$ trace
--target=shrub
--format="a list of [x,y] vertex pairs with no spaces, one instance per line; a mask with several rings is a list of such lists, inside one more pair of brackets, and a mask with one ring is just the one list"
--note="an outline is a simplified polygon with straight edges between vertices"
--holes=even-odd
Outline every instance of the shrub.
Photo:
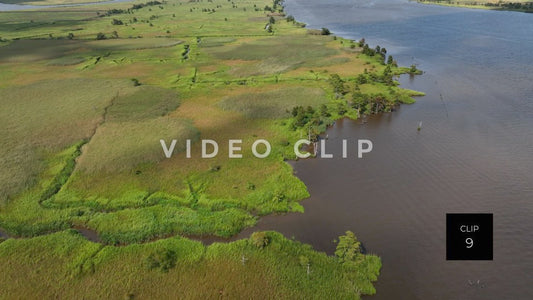
[[279,191],[276,191],[274,195],[272,200],[275,202],[281,202],[285,200],[286,198],[285,194],[283,192]]
[[97,40],[105,40],[106,38],[105,34],[101,32],[99,32],[98,34],[97,32],[96,39]]
[[131,81],[133,82],[134,86],[140,86],[141,84],[138,79],[134,78],[132,78]]
[[111,25],[123,25],[123,21],[122,21],[118,19],[113,19],[111,23],[113,24]]
[[270,240],[266,233],[267,232],[256,232],[252,234],[250,240],[253,245],[261,249],[265,247],[269,244]]
[[167,272],[171,269],[175,267],[176,263],[177,256],[175,251],[168,249],[166,249],[158,253],[152,254],[147,257],[145,262],[148,269],[159,269],[163,272]]
[[299,261],[300,265],[306,267],[310,262],[309,258],[303,255],[299,256]]

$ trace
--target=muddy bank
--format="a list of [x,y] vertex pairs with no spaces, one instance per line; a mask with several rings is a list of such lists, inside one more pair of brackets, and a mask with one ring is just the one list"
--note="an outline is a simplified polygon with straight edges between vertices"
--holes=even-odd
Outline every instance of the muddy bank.
[[0,238],[2,239],[6,239],[10,238],[10,237],[1,227],[0,230]]

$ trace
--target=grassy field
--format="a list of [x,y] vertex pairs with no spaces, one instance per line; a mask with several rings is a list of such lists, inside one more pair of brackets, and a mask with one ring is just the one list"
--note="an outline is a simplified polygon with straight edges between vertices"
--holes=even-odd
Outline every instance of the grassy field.
[[289,115],[288,111],[296,106],[310,105],[317,107],[321,104],[327,103],[327,99],[323,90],[319,88],[303,87],[281,87],[278,85],[274,90],[257,93],[253,91],[247,92],[234,96],[226,97],[221,100],[219,104],[222,109],[238,111],[248,118],[263,119],[270,119],[285,118]]
[[[231,236],[256,223],[259,217],[267,214],[305,211],[300,202],[310,195],[285,160],[295,158],[291,145],[311,132],[318,135],[335,119],[389,111],[396,105],[413,102],[416,92],[400,89],[393,77],[410,69],[397,67],[386,51],[331,35],[318,35],[283,17],[281,5],[264,0],[230,2],[221,0],[198,2],[174,0],[165,2],[137,2],[0,13],[0,128],[0,229],[14,238],[0,243],[1,282],[9,282],[8,297],[72,297],[84,292],[91,297],[159,296],[156,286],[172,287],[174,295],[190,298],[222,296],[265,297],[302,298],[333,295],[337,298],[356,298],[361,294],[371,294],[380,264],[376,256],[361,256],[357,263],[341,264],[339,258],[330,257],[270,232],[271,245],[259,251],[250,247],[247,240],[207,247],[179,236]],[[142,269],[138,257],[165,247],[177,252],[177,267],[164,275]],[[220,154],[214,159],[202,159],[199,139],[212,139],[220,142]],[[266,139],[272,144],[272,155],[260,160],[252,156],[251,145],[256,139]],[[243,159],[228,159],[228,139],[242,139]],[[73,227],[95,231],[102,244],[93,244],[71,231]],[[174,157],[165,159],[159,140],[178,140]],[[298,263],[301,255],[312,257],[310,278]],[[250,256],[250,267],[240,271],[242,252]],[[185,140],[192,140],[191,158],[185,158]],[[213,277],[220,272],[236,280],[232,281]],[[51,288],[47,280],[62,283]],[[33,279],[25,283],[18,280],[26,276]],[[224,263],[234,259],[236,266]],[[33,284],[40,276],[47,279]]]
[[0,266],[3,270],[0,275],[1,282],[10,282],[2,288],[2,296],[6,298],[32,298],[38,295],[43,298],[77,298],[83,295],[89,295],[93,298],[130,299],[168,299],[257,298],[325,299],[333,296],[337,299],[355,299],[361,294],[372,294],[375,290],[370,282],[377,278],[381,264],[378,257],[370,255],[362,256],[353,261],[339,262],[339,258],[333,257],[314,251],[308,246],[286,239],[279,234],[271,232],[263,233],[268,244],[258,246],[253,238],[230,243],[216,243],[206,248],[199,242],[177,237],[146,244],[138,244],[121,247],[105,246],[87,241],[74,231],[65,231],[50,235],[22,240],[11,239],[0,243]]

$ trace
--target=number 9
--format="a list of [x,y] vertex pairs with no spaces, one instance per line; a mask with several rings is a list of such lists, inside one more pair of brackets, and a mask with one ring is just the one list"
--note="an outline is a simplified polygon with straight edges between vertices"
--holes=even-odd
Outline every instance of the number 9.
[[474,243],[473,239],[471,238],[467,238],[465,241],[467,245],[467,246],[465,247],[469,249],[473,247]]

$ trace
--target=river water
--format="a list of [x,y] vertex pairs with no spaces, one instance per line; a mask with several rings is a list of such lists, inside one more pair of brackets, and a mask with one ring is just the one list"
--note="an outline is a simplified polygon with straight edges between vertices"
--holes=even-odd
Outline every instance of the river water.
[[[335,246],[331,241],[346,230],[353,230],[369,252],[381,255],[383,263],[382,273],[376,284],[377,294],[367,299],[533,299],[533,153],[533,14],[463,9],[425,5],[399,0],[368,1],[356,0],[286,0],[286,11],[313,28],[327,27],[336,34],[355,39],[363,37],[373,46],[377,44],[385,47],[403,65],[417,64],[426,74],[413,78],[401,77],[402,87],[423,91],[427,94],[412,105],[405,105],[395,112],[373,117],[366,124],[344,120],[329,130],[328,151],[337,154],[334,159],[311,159],[292,163],[298,176],[306,183],[313,197],[303,202],[306,213],[264,217],[253,230],[273,229],[332,254]],[[446,261],[445,213],[494,213],[494,261]],[[362,138],[373,140],[375,151],[361,159],[340,157],[343,138],[351,140]],[[419,133],[417,126],[421,120],[424,125]]]

